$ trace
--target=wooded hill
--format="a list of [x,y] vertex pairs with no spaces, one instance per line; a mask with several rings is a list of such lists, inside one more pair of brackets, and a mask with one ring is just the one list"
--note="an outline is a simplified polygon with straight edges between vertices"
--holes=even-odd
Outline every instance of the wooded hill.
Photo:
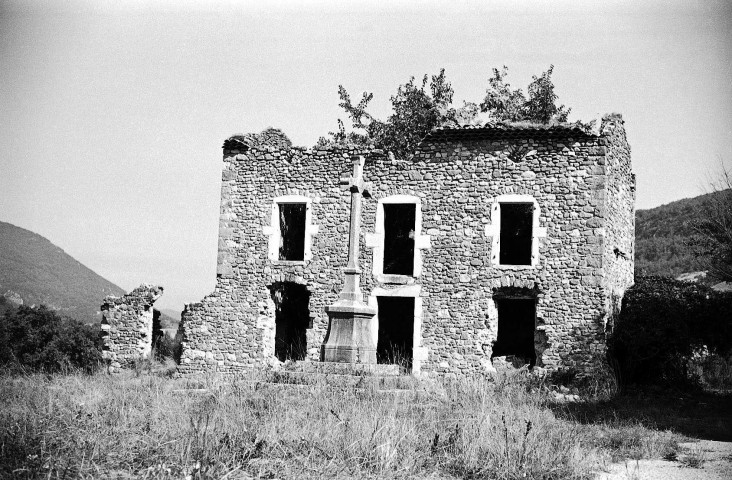
[[722,193],[716,192],[674,202],[651,209],[636,211],[636,247],[635,262],[636,274],[671,276],[675,277],[682,273],[707,270],[708,256],[695,247],[701,243],[703,238],[694,228],[693,224],[698,218],[698,213],[711,198]]
[[9,290],[18,293],[26,305],[45,305],[63,315],[69,316],[85,323],[97,323],[101,321],[100,306],[104,297],[108,295],[124,295],[123,289],[100,276],[79,262],[42,236],[25,229],[0,221],[0,296]]
[[[100,308],[103,299],[108,295],[122,296],[126,293],[123,289],[97,274],[66,253],[43,236],[5,222],[0,222],[0,298],[9,290],[20,296],[25,305],[45,305],[61,314],[78,320],[84,323],[100,323],[102,318]],[[160,319],[163,328],[174,328],[180,319],[180,312],[170,311],[171,314],[162,313]],[[0,316],[11,302],[3,302],[0,306]]]

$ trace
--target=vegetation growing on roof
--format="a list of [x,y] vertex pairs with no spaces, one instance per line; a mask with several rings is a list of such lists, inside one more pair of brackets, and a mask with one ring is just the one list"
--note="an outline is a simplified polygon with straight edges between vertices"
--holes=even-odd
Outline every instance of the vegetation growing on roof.
[[571,109],[563,105],[557,105],[558,96],[554,93],[554,85],[551,79],[554,66],[550,65],[549,69],[538,76],[533,76],[527,90],[528,95],[524,95],[523,91],[519,88],[514,89],[506,80],[508,69],[505,65],[501,70],[493,68],[493,76],[489,80],[489,86],[483,101],[480,105],[480,110],[489,114],[490,120],[498,122],[522,122],[526,121],[542,125],[554,123],[567,123]]
[[[355,105],[344,86],[339,86],[340,107],[344,109],[352,123],[352,130],[348,131],[342,119],[338,119],[338,131],[329,133],[329,137],[320,137],[317,146],[334,145],[356,145],[373,146],[392,152],[398,157],[404,158],[412,154],[418,143],[432,130],[439,127],[458,127],[482,125],[487,117],[488,125],[517,126],[526,128],[556,125],[567,125],[571,108],[557,104],[558,98],[551,78],[554,65],[538,76],[533,76],[525,95],[520,88],[514,88],[506,82],[508,68],[494,69],[484,98],[480,103],[464,102],[459,108],[452,105],[454,91],[442,68],[438,75],[424,75],[420,84],[413,77],[405,84],[399,86],[396,95],[391,97],[392,114],[383,121],[374,117],[366,110],[374,96],[366,91]],[[573,124],[587,131],[592,125],[577,122]]]

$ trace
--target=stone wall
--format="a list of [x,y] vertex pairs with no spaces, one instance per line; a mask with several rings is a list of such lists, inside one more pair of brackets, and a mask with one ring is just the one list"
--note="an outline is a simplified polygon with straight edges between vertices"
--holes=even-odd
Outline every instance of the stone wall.
[[120,298],[112,295],[105,297],[101,309],[103,316],[101,326],[104,341],[103,348],[103,358],[108,361],[110,373],[116,373],[123,369],[132,367],[137,360],[150,357],[152,346],[154,313],[153,304],[163,293],[163,287],[147,284],[143,284]]
[[[605,271],[609,236],[632,256],[632,249],[620,240],[633,237],[632,204],[615,213],[622,219],[609,218],[607,202],[632,202],[627,193],[606,194],[606,186],[628,193],[629,155],[621,122],[612,122],[597,136],[574,129],[477,129],[473,131],[438,131],[428,136],[412,158],[400,161],[375,150],[325,148],[309,150],[230,140],[224,145],[217,287],[203,302],[186,306],[181,325],[183,352],[180,369],[183,374],[209,370],[234,371],[278,361],[274,358],[275,307],[268,287],[280,281],[305,285],[310,293],[309,312],[312,320],[307,332],[308,359],[316,361],[329,323],[323,307],[334,302],[342,286],[347,257],[350,198],[346,183],[352,167],[351,155],[365,155],[364,179],[373,182],[372,197],[363,201],[361,250],[362,288],[369,303],[376,306],[378,296],[415,297],[414,371],[429,374],[468,374],[493,371],[491,356],[497,333],[498,315],[494,296],[526,296],[536,299],[536,336],[537,364],[549,368],[572,367],[589,374],[603,361],[604,329],[609,307],[606,289],[608,282],[627,285],[629,268],[620,263]],[[402,200],[420,204],[421,226],[414,234],[421,270],[418,276],[382,276],[373,261],[380,249],[379,205],[398,194]],[[312,258],[304,263],[270,260],[269,240],[274,231],[272,211],[273,200],[287,195],[310,199]],[[497,259],[497,228],[501,202],[517,200],[534,202],[536,217],[532,266],[500,266]],[[609,148],[618,167],[616,180],[609,181],[606,172]]]
[[606,322],[606,332],[611,332],[614,325],[615,316],[619,311],[622,298],[625,292],[634,282],[635,234],[635,176],[632,172],[630,148],[627,142],[622,116],[616,114],[606,116],[601,123],[601,131],[607,140],[605,169],[606,173],[605,200],[606,220],[605,224],[606,236],[603,259],[604,284],[608,315]]
[[[424,343],[430,354],[423,367],[431,371],[472,373],[482,367],[489,371],[492,345],[496,338],[498,317],[493,295],[505,288],[507,295],[535,295],[537,300],[537,341],[541,356],[537,363],[553,369],[562,366],[591,371],[596,368],[597,356],[604,347],[602,324],[604,309],[601,284],[602,231],[597,229],[604,224],[602,202],[604,172],[602,168],[604,138],[587,136],[549,138],[513,138],[429,144],[430,150],[417,155],[432,172],[436,202],[433,207],[425,209],[425,225],[433,236],[433,255],[427,255],[423,282],[435,320],[426,323]],[[499,267],[495,263],[491,244],[481,234],[485,227],[496,223],[491,214],[500,196],[521,195],[535,198],[539,211],[539,227],[545,230],[545,236],[539,239],[539,258],[536,267]],[[516,163],[508,158],[516,144],[529,153]],[[525,290],[511,292],[511,288]]]

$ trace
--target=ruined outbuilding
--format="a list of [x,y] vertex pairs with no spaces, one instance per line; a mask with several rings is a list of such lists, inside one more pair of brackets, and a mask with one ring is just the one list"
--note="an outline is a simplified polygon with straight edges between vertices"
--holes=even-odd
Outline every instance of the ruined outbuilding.
[[107,361],[109,372],[116,373],[123,369],[133,367],[136,362],[150,357],[155,333],[155,328],[160,312],[154,309],[153,305],[163,292],[163,287],[147,284],[143,284],[122,297],[110,295],[105,298],[101,307],[103,317],[101,324],[103,340],[103,358]]
[[343,286],[347,255],[353,160],[363,158],[363,177],[371,183],[370,196],[362,201],[359,257],[361,286],[369,306],[376,311],[371,329],[378,363],[398,363],[411,372],[430,375],[492,372],[497,364],[541,366],[550,370],[567,367],[588,375],[604,362],[606,331],[626,289],[633,284],[635,179],[631,169],[630,151],[620,115],[606,116],[592,133],[573,125],[442,128],[429,133],[409,159],[398,159],[380,150],[349,148],[298,148],[273,133],[232,137],[224,143],[216,290],[199,303],[186,305],[181,324],[183,351],[179,371],[184,374],[208,371],[235,372],[262,365],[321,360],[330,324],[325,308],[335,302]]

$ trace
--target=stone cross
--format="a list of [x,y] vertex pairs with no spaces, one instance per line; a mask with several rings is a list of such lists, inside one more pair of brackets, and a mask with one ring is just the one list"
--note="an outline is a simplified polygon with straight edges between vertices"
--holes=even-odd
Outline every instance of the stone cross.
[[[372,183],[363,181],[363,168],[365,161],[364,156],[353,156],[353,173],[349,180],[349,189],[351,193],[351,208],[349,238],[349,252],[348,263],[345,272],[347,276],[350,274],[360,274],[359,264],[360,246],[361,202],[362,196],[367,197],[371,196]],[[356,287],[358,290],[358,283]]]
[[351,208],[349,238],[348,263],[344,269],[345,277],[344,286],[336,303],[325,308],[330,320],[330,324],[327,336],[322,347],[322,359],[327,362],[340,362],[376,364],[376,347],[373,333],[377,327],[374,323],[376,309],[364,303],[360,287],[359,244],[362,196],[370,196],[371,185],[363,180],[363,167],[366,160],[361,156],[353,156],[353,173],[348,182],[351,198]]

